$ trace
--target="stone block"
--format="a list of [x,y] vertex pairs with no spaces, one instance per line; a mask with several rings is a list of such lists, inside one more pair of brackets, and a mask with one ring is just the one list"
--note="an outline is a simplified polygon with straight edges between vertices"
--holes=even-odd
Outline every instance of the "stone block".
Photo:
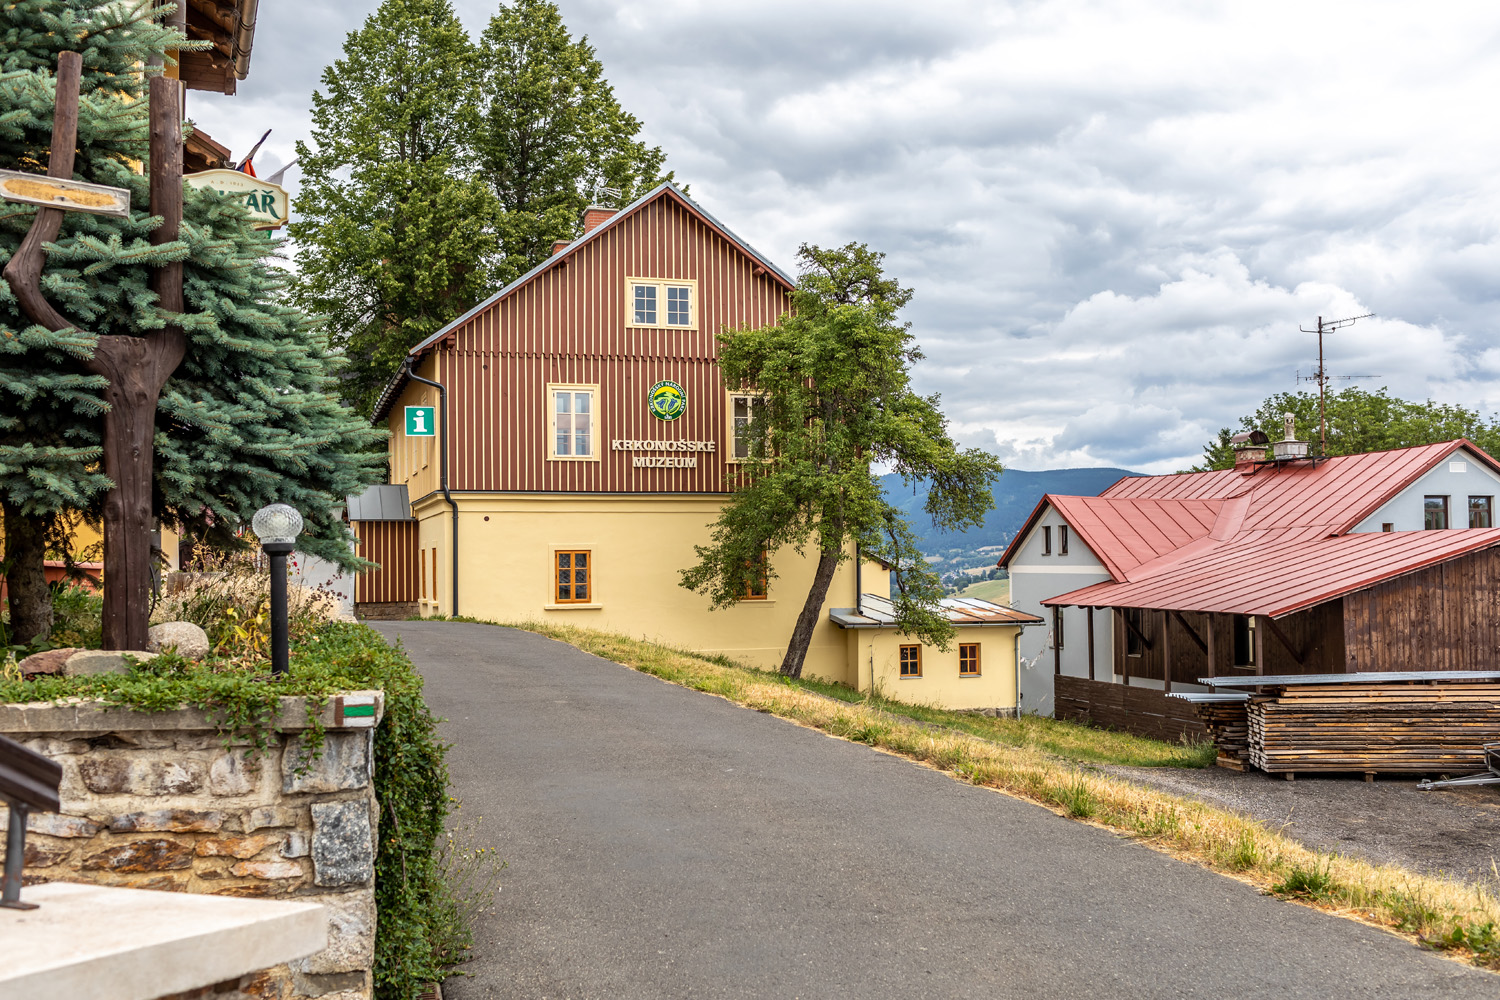
[[30,655],[19,661],[17,668],[24,678],[53,674],[63,674],[68,657],[82,650],[76,646],[44,651]]
[[235,897],[240,898],[263,898],[275,895],[277,886],[268,882],[228,886],[213,890],[210,895]]
[[284,793],[316,792],[320,793],[365,788],[371,776],[370,735],[365,731],[344,733],[327,732],[321,753],[313,760],[301,737],[289,741],[283,752],[282,767],[282,789]]
[[86,838],[94,836],[101,828],[99,824],[84,817],[73,816],[56,813],[32,813],[28,818],[28,830],[50,836],[64,838]]
[[226,856],[242,860],[250,858],[277,840],[274,836],[260,835],[240,837],[218,838],[200,841],[196,846],[196,854],[201,857]]
[[84,650],[73,654],[65,661],[64,672],[67,676],[91,675],[110,673],[127,673],[129,669],[124,658],[128,655],[139,662],[146,662],[154,658],[157,654],[149,651],[124,651]]
[[178,621],[159,624],[149,628],[147,646],[153,653],[174,647],[177,654],[188,660],[201,660],[210,653],[210,644],[205,631],[194,623]]
[[303,996],[319,998],[319,1000],[340,1000],[345,996],[360,997],[368,996],[365,971],[318,974],[293,974],[293,985],[296,991]]
[[314,829],[311,847],[316,884],[324,887],[359,885],[372,881],[374,857],[369,803],[363,799],[337,802],[314,803],[311,808]]
[[291,858],[307,857],[310,853],[310,843],[308,835],[304,832],[299,830],[294,830],[289,833],[279,852],[282,857]]
[[207,780],[207,767],[200,761],[149,760],[124,756],[101,756],[84,760],[79,763],[79,774],[86,788],[96,794],[128,794],[145,796],[190,794],[203,788]]
[[24,850],[24,865],[28,868],[41,868],[52,867],[64,860],[71,854],[71,847],[55,847],[47,846],[28,840]]
[[305,814],[301,810],[282,806],[266,806],[253,809],[246,813],[243,823],[244,833],[250,833],[263,828],[296,826],[299,815]]
[[213,795],[220,796],[235,796],[247,794],[255,790],[261,778],[262,764],[260,759],[250,760],[248,751],[239,750],[222,753],[215,757],[209,767],[209,788]]
[[123,814],[113,818],[108,827],[113,832],[215,832],[221,829],[224,823],[224,813],[216,811],[200,811],[173,809]]
[[290,963],[295,972],[305,975],[320,975],[367,970],[373,965],[376,912],[373,888],[346,893],[306,896],[306,901],[320,903],[328,916],[328,946],[322,951]]
[[229,867],[230,873],[240,877],[251,877],[267,880],[290,879],[302,876],[302,870],[297,863],[289,861],[241,861]]
[[102,850],[85,858],[82,865],[83,870],[111,871],[121,873],[166,871],[188,868],[192,865],[193,845],[161,838],[136,841]]

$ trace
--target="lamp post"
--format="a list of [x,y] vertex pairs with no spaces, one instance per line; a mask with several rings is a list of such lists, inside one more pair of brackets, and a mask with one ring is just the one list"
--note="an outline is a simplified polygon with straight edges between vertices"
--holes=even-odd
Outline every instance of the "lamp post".
[[295,540],[302,530],[303,520],[299,512],[289,505],[277,503],[261,508],[252,518],[252,529],[260,541],[263,550],[270,558],[271,638],[272,675],[282,675],[288,671],[288,621],[286,557],[294,550]]

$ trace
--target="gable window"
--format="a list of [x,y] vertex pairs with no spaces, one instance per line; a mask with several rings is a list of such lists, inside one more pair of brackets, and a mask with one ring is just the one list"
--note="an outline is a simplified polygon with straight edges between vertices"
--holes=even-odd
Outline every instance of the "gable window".
[[1140,608],[1126,608],[1121,610],[1125,626],[1125,636],[1126,656],[1139,657],[1143,655],[1144,647],[1143,637],[1145,628],[1145,616]]
[[1493,496],[1468,496],[1469,528],[1490,528],[1494,526],[1493,517]]
[[627,282],[627,326],[692,329],[697,327],[697,281],[683,279],[665,280],[661,279],[629,278]]
[[1424,530],[1441,530],[1449,527],[1449,496],[1424,496]]
[[549,459],[597,459],[596,402],[598,387],[594,385],[548,385],[549,412]]
[[761,395],[749,393],[732,393],[730,397],[729,413],[732,445],[731,460],[739,461],[762,456],[765,440],[764,432],[758,438],[754,433],[754,426],[757,419],[763,419],[765,400]]
[[1255,667],[1255,620],[1253,616],[1235,614],[1233,626],[1233,664],[1238,667]]
[[587,550],[557,551],[555,555],[555,599],[558,604],[587,603],[591,600],[591,552]]
[[1069,527],[1065,525],[1058,526],[1059,540],[1059,555],[1068,555]]
[[972,677],[980,675],[980,645],[976,643],[959,645],[959,672],[961,677]]
[[1064,620],[1063,609],[1060,607],[1053,607],[1053,635],[1055,648],[1060,649],[1064,648]]
[[1042,526],[1042,555],[1050,555],[1052,552],[1052,528],[1049,526]]
[[913,645],[901,645],[899,649],[900,661],[900,677],[905,678],[922,676],[921,655],[921,645],[911,644]]

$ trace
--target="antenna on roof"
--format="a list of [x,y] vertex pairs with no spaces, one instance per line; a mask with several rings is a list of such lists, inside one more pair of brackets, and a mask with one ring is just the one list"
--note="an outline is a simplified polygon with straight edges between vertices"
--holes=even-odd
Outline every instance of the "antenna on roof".
[[595,200],[598,204],[617,209],[624,192],[618,188],[600,186],[595,189]]
[[1326,371],[1323,339],[1325,334],[1352,325],[1358,320],[1376,316],[1372,313],[1335,320],[1326,321],[1319,315],[1315,329],[1299,328],[1301,332],[1316,332],[1318,336],[1319,364],[1313,375],[1308,377],[1298,376],[1299,381],[1312,381],[1318,383],[1319,391],[1320,454],[1326,458],[1326,384],[1332,378],[1371,378],[1376,376],[1329,376]]

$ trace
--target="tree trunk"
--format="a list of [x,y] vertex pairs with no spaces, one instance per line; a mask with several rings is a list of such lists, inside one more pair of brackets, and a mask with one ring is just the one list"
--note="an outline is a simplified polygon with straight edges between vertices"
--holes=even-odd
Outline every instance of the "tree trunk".
[[821,618],[823,606],[839,561],[839,551],[821,551],[814,579],[793,631],[780,673],[791,678],[800,678],[806,655],[818,622]]
[[17,508],[7,503],[0,503],[3,518],[5,551],[5,579],[10,620],[9,643],[26,644],[38,638],[46,639],[50,634],[53,622],[51,595],[45,576],[46,519],[23,516]]

